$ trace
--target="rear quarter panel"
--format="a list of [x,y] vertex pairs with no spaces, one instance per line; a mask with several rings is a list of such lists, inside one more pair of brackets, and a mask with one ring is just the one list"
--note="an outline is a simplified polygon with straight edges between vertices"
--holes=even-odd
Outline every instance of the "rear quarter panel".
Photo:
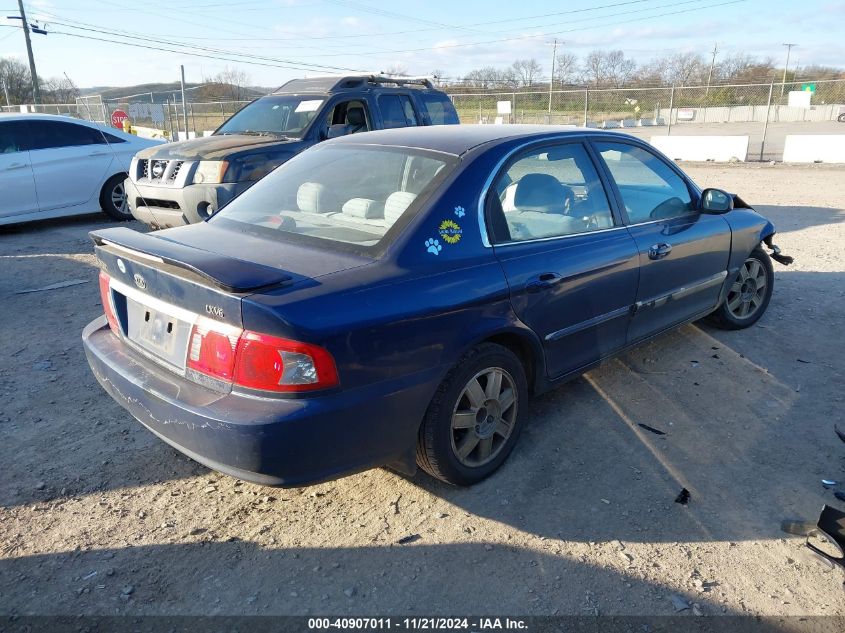
[[252,296],[242,303],[245,328],[303,339],[326,346],[336,358],[342,386],[352,388],[437,367],[440,378],[473,344],[499,333],[516,333],[532,346],[538,359],[543,357],[537,337],[518,320],[512,310],[507,282],[492,249],[484,248],[477,214],[479,193],[491,167],[486,159],[463,165],[432,196],[384,255],[368,265],[322,277],[309,287]]

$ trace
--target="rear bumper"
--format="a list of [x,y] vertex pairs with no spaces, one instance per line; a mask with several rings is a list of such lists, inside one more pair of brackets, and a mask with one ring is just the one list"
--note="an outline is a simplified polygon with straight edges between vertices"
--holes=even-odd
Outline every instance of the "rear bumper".
[[229,202],[255,183],[194,184],[183,187],[172,187],[141,184],[129,178],[124,182],[130,210],[136,219],[155,228],[167,228],[200,222]]
[[91,322],[83,331],[83,342],[88,362],[97,380],[112,397],[146,427],[173,447],[210,468],[253,483],[276,486],[298,486],[328,480],[377,466],[401,464],[413,469],[412,457],[420,422],[442,374],[439,367],[408,377],[399,378],[357,389],[304,398],[264,399],[215,393],[183,378],[134,353],[112,334],[104,316]]

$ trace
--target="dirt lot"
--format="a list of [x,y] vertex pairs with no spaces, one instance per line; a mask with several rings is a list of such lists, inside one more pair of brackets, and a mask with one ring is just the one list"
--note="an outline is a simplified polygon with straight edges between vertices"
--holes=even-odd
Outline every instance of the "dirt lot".
[[[791,517],[815,519],[823,502],[843,507],[820,483],[821,478],[845,479],[845,448],[832,432],[833,422],[843,417],[845,328],[845,168],[754,165],[689,166],[699,184],[735,190],[776,221],[781,248],[797,258],[793,267],[776,266],[776,291],[767,315],[751,330],[725,333],[703,325],[690,325],[637,349],[532,403],[529,424],[508,464],[488,481],[472,489],[452,489],[421,474],[409,479],[382,469],[311,488],[283,490],[257,487],[214,473],[188,460],[143,429],[99,388],[86,365],[80,341],[82,326],[101,313],[92,248],[86,231],[108,224],[100,217],[48,222],[0,232],[0,298],[2,302],[0,374],[0,614],[72,614],[672,614],[675,593],[691,606],[681,614],[845,614],[844,574],[815,563],[798,540],[779,531],[780,521]],[[18,291],[74,279],[87,280],[77,286],[24,294]],[[687,507],[673,502],[683,486],[693,495]],[[665,430],[664,437],[642,430],[638,422]],[[396,541],[411,534],[421,538],[403,546]]]

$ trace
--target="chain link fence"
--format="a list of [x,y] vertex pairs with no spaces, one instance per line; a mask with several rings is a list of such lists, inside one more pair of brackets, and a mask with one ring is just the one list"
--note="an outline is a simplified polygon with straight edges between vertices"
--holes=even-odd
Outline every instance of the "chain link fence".
[[[555,90],[461,91],[445,88],[457,110],[462,123],[513,123],[570,125],[621,130],[645,137],[674,134],[695,135],[749,135],[749,160],[778,160],[782,157],[783,136],[808,129],[804,124],[815,123],[812,129],[844,134],[845,128],[831,125],[845,110],[845,80],[805,81],[800,82],[699,86],[667,86],[636,88],[586,88]],[[139,135],[180,139],[209,134],[249,101],[188,102],[184,109],[179,99],[158,103],[139,100],[113,102],[92,96],[78,99],[74,104],[3,106],[2,111],[28,111],[72,116],[111,125],[111,114],[117,110],[125,112]],[[812,90],[810,107],[789,105],[790,92]]]

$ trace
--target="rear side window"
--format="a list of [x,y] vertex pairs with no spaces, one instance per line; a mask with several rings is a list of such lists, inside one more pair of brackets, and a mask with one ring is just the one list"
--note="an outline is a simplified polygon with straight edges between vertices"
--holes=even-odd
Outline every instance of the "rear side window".
[[382,116],[384,128],[393,128],[417,126],[419,124],[410,99],[407,95],[392,95],[384,94],[379,96],[378,101]]
[[31,135],[31,149],[35,150],[66,147],[105,144],[103,133],[95,129],[86,126],[60,121],[31,120],[28,122]]
[[630,223],[634,224],[682,216],[696,211],[692,201],[688,187],[681,177],[659,157],[640,147],[620,143],[596,142],[595,146],[601,155],[616,183],[621,195]]
[[26,150],[25,139],[24,122],[11,121],[9,122],[0,122],[0,154],[9,154]]
[[424,106],[428,115],[432,125],[457,124],[459,123],[458,115],[451,101],[448,96],[442,93],[425,93],[421,92],[418,95]]

